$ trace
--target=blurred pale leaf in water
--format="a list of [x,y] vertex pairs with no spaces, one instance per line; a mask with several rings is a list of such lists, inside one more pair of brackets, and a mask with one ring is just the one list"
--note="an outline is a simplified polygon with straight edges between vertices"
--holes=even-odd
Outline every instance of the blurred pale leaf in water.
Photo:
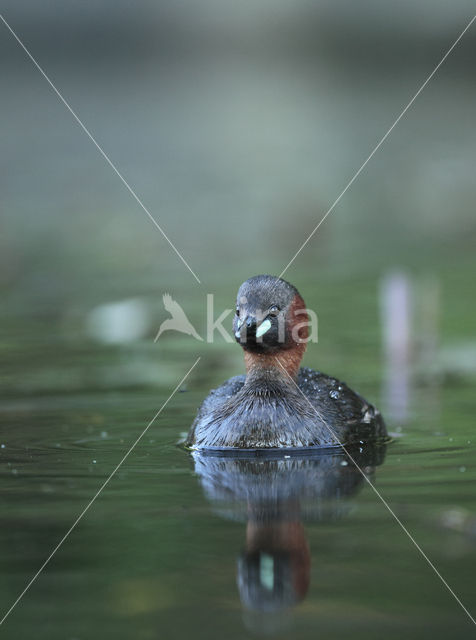
[[87,319],[87,331],[92,338],[106,344],[114,344],[131,342],[144,337],[148,332],[151,326],[150,310],[146,302],[137,297],[116,302],[99,305],[90,312]]

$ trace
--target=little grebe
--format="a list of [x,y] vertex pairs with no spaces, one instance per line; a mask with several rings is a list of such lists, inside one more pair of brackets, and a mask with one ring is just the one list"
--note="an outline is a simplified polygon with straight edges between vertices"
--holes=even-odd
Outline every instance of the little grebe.
[[243,347],[247,375],[235,376],[210,393],[201,406],[187,438],[186,446],[195,449],[256,449],[335,446],[374,441],[387,435],[380,412],[340,380],[308,368],[300,368],[300,363],[307,345],[308,331],[308,316],[304,301],[295,287],[281,278],[261,274],[245,281],[239,289],[233,327],[236,340]]

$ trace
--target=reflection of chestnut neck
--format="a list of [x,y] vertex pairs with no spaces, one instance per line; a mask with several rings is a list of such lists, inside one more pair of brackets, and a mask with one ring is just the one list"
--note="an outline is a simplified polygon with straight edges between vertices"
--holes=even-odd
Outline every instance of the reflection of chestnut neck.
[[296,294],[290,306],[286,320],[286,329],[287,339],[282,349],[275,353],[269,354],[244,351],[244,357],[247,375],[247,382],[263,379],[282,379],[289,383],[288,375],[295,379],[299,370],[301,361],[307,346],[308,330],[308,316],[305,310],[305,304],[300,295]]
[[309,546],[305,534],[305,530],[302,523],[298,519],[292,520],[284,520],[278,521],[259,522],[252,520],[248,521],[246,533],[246,547],[247,553],[267,553],[271,555],[278,553],[289,553],[294,591],[299,600],[303,600],[309,588],[311,559]]

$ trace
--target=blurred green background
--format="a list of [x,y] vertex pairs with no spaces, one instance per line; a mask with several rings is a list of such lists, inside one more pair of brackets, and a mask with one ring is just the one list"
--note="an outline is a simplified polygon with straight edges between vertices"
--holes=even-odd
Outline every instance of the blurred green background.
[[[199,276],[208,291],[223,286],[223,270],[234,276],[227,283],[231,300],[239,283],[254,272],[280,272],[452,43],[471,16],[472,3],[308,2],[127,2],[3,2],[3,14]],[[155,295],[166,287],[193,290],[183,266],[5,28],[1,40],[2,90],[2,281],[12,303],[25,295],[46,310],[70,308],[103,299],[147,293]],[[298,285],[303,273],[318,287],[324,273],[354,274],[365,269],[378,271],[394,265],[440,269],[472,258],[476,224],[474,214],[474,72],[475,38],[470,30],[286,275]]]

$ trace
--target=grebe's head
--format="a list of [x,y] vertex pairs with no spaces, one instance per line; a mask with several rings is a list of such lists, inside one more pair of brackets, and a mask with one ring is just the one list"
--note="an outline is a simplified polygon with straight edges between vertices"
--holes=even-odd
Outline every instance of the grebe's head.
[[234,334],[237,341],[245,351],[260,354],[272,354],[283,350],[287,350],[300,346],[300,351],[304,351],[308,335],[308,317],[304,301],[295,287],[286,281],[277,277],[268,275],[258,275],[249,279],[242,284],[237,294],[236,312],[233,323]]

